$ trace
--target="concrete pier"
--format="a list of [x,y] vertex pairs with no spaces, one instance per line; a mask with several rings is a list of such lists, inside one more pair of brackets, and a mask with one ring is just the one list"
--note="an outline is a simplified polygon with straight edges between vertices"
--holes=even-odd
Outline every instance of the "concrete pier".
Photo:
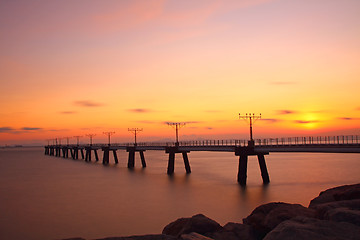
[[168,175],[172,175],[174,173],[175,161],[175,154],[178,153],[182,153],[183,158],[185,167],[186,173],[191,173],[190,163],[189,162],[187,154],[189,151],[179,150],[179,147],[177,146],[173,147],[167,147],[166,149],[166,153],[170,154],[169,155],[168,165],[167,172]]
[[117,150],[108,146],[106,147],[102,147],[103,155],[103,162],[102,162],[104,165],[109,164],[110,151],[114,152],[113,153],[113,157],[114,157],[115,164],[118,164],[118,159],[116,151],[117,151]]
[[98,161],[99,161],[98,155],[97,153],[97,149],[99,149],[91,146],[87,147],[85,147],[85,161],[90,162],[91,162],[92,155],[91,152],[93,151],[95,156],[95,160]]
[[129,153],[128,158],[128,167],[129,169],[133,169],[135,166],[135,152],[139,152],[141,160],[142,166],[144,168],[146,167],[146,163],[144,154],[144,150],[138,150],[135,145],[134,147],[127,147],[126,150]]

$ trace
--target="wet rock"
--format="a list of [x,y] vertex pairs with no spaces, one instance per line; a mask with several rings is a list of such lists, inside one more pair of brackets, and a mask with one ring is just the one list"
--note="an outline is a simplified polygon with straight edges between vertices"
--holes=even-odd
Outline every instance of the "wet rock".
[[360,184],[355,184],[353,185],[346,185],[333,188],[324,191],[320,193],[318,197],[317,197],[310,201],[309,208],[312,208],[319,204],[338,201],[349,200],[360,199]]
[[350,200],[330,202],[321,204],[318,204],[312,207],[316,212],[316,217],[320,219],[329,220],[339,222],[347,222],[360,226],[360,199],[356,199],[354,200]]
[[99,239],[96,240],[174,240],[178,239],[176,238],[175,237],[162,234],[154,234],[152,235],[145,235],[137,236],[119,237],[111,237]]
[[325,216],[324,214],[324,219],[336,222],[347,222],[358,226],[359,228],[360,226],[360,211],[347,208],[335,208],[337,209],[332,209],[326,212]]
[[182,235],[182,234],[186,234],[194,232],[197,233],[207,236],[214,232],[221,230],[223,228],[218,223],[211,219],[201,214],[197,214],[199,215],[195,215],[190,218],[181,218],[169,224],[164,228],[162,233],[164,234],[178,237]]
[[347,223],[343,222],[334,222],[330,221],[304,217],[297,217],[290,220],[285,221],[281,223],[273,230],[265,236],[264,240],[286,240],[290,239],[295,240],[301,240],[305,239],[310,240],[316,240],[320,239],[325,240],[360,240],[360,228],[352,224]]
[[180,239],[185,240],[212,240],[214,239],[205,236],[198,233],[193,232],[189,234],[183,234]]
[[86,240],[86,239],[79,237],[72,237],[74,238],[61,239],[64,240]]
[[253,240],[261,239],[259,237],[250,225],[240,224],[241,223],[236,223],[228,222],[223,228],[223,229],[217,232],[213,233],[212,238],[216,240],[236,240],[240,239]]
[[316,212],[312,209],[309,209],[299,204],[292,204],[279,202],[275,203],[272,203],[265,204],[256,208],[248,217],[243,219],[243,223],[252,226],[255,231],[262,237],[275,228],[277,225],[286,220],[288,220],[297,216],[314,217]]

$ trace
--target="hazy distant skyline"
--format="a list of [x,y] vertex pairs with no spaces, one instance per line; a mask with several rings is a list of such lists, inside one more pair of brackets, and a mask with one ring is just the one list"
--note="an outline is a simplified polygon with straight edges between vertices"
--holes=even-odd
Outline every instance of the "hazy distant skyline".
[[168,0],[90,1],[86,0],[70,1],[19,0],[21,1],[0,1],[0,144],[28,143],[32,142],[45,143],[44,139],[96,133],[99,140],[106,140],[103,131],[115,131],[114,141],[131,141],[133,137],[126,128],[139,127],[144,129],[138,141],[167,138],[172,139],[174,134],[173,129],[165,125],[166,121],[192,122],[180,133],[182,139],[205,138],[248,137],[248,125],[238,118],[238,113],[262,113],[263,120],[256,123],[254,137],[313,135],[325,133],[350,134],[360,134],[360,103],[359,99],[360,81],[360,0],[232,0],[222,1],[216,0],[182,1]]

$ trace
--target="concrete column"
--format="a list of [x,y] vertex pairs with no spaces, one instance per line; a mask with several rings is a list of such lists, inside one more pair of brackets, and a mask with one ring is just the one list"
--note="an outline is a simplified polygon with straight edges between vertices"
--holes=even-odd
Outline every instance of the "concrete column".
[[128,168],[133,169],[135,165],[135,152],[134,150],[130,150],[129,152],[128,161]]
[[91,148],[87,148],[86,151],[85,161],[87,161],[91,162]]
[[244,186],[246,185],[247,175],[247,169],[248,155],[242,154],[241,156],[240,154],[239,161],[238,178],[238,183],[239,181],[240,185]]
[[115,149],[114,148],[113,153],[115,164],[118,164],[118,159],[117,154]]
[[[81,154],[82,158],[83,160],[84,158],[84,153],[83,149],[80,149]],[[78,152],[77,154],[77,160],[78,158]]]
[[182,152],[182,154],[185,166],[186,172],[187,173],[191,173],[191,170],[187,154],[187,152]]
[[97,149],[93,149],[95,156],[96,162],[99,161],[98,154],[97,153]]
[[175,156],[175,152],[171,151],[169,153],[169,157],[168,166],[167,173],[168,175],[172,175],[174,172],[174,166]]
[[75,159],[75,152],[74,154],[75,151],[73,147],[71,150],[70,148],[70,152],[72,159]]
[[266,164],[264,155],[263,154],[259,154],[258,156],[258,160],[261,172],[261,174],[263,181],[264,184],[268,184],[270,182],[268,173]]
[[104,151],[103,156],[103,163],[104,165],[109,163],[109,148],[104,148],[103,151]]
[[146,163],[144,155],[144,151],[139,151],[140,156],[142,164],[142,167],[145,168],[146,167]]

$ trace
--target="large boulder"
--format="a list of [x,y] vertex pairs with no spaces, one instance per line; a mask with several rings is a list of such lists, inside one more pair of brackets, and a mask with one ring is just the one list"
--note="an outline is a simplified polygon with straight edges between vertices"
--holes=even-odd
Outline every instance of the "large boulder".
[[111,237],[99,239],[96,240],[178,240],[175,237],[162,234],[153,234],[149,235],[145,235],[122,237]]
[[312,210],[313,208],[316,212],[316,217],[320,219],[329,220],[339,222],[346,222],[354,224],[358,226],[360,226],[360,199],[355,199],[353,200],[348,200],[329,202],[320,204],[312,205]]
[[162,233],[168,235],[179,237],[183,234],[186,234],[194,232],[197,233],[207,236],[212,234],[214,232],[221,230],[222,228],[219,223],[201,214],[196,214],[198,215],[195,215],[190,218],[181,218],[169,224],[163,229]]
[[259,239],[259,237],[250,225],[248,225],[237,223],[230,222],[225,225],[224,225],[223,229],[214,233],[213,232],[212,238],[216,240],[235,240],[242,239],[251,240],[255,240]]
[[251,225],[258,234],[262,237],[275,228],[277,225],[286,220],[288,220],[297,216],[314,217],[315,215],[315,211],[311,209],[306,208],[299,204],[293,204],[278,202],[271,203],[265,204],[256,208],[248,217],[243,219],[243,224]]
[[351,223],[360,227],[360,211],[347,208],[335,208],[337,209],[332,209],[326,212],[325,216],[324,214],[324,219],[336,222],[346,222]]
[[183,240],[212,240],[214,239],[205,236],[198,233],[193,232],[189,234],[185,234],[181,235],[180,239]]
[[360,184],[355,184],[353,185],[346,185],[333,188],[324,191],[320,193],[318,197],[317,197],[310,201],[309,208],[312,208],[319,204],[321,204],[331,202],[349,200],[360,199]]
[[281,223],[273,230],[265,236],[264,240],[286,240],[290,239],[295,240],[316,240],[320,239],[325,240],[360,240],[360,228],[352,224],[347,223],[343,222],[334,222],[330,221],[304,217],[297,217],[290,220],[285,221]]

